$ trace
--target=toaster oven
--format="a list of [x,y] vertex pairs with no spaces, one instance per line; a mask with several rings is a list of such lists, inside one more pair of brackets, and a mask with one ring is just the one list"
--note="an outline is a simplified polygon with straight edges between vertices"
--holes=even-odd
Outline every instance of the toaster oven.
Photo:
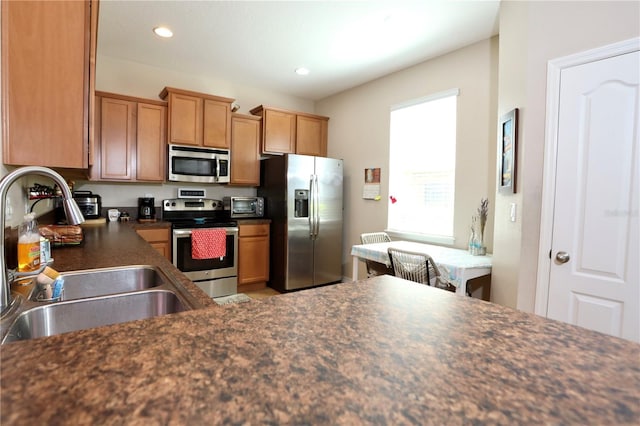
[[264,198],[252,196],[253,197],[223,197],[223,206],[224,210],[228,211],[230,218],[257,218],[264,217]]
[[94,194],[90,191],[73,191],[73,197],[81,211],[85,219],[95,219],[100,218],[101,212],[101,199],[100,195]]

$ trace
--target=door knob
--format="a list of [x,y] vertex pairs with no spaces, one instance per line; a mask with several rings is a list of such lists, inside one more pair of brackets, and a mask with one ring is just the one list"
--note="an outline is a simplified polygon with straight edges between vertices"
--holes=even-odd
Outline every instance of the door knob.
[[561,251],[557,253],[556,257],[556,261],[558,264],[562,264],[567,263],[570,259],[570,257],[568,253],[563,251]]

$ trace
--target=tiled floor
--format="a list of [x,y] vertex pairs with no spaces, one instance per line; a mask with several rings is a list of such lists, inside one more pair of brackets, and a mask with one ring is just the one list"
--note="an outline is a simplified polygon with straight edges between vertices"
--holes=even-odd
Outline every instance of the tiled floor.
[[279,292],[269,287],[267,287],[264,289],[252,291],[246,291],[243,293],[254,299],[262,299],[281,294]]

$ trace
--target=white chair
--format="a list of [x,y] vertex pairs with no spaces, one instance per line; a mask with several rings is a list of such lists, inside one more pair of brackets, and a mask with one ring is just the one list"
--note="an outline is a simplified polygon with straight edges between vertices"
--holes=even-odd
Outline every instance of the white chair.
[[439,269],[436,264],[430,256],[422,253],[413,252],[389,247],[388,252],[393,275],[412,281],[429,285],[452,292],[456,292],[456,286],[454,285],[441,274]]
[[[381,263],[369,260],[366,260],[367,272],[369,278],[380,275],[393,275],[391,268]],[[390,242],[391,240],[387,233],[383,232],[373,232],[371,233],[365,233],[361,234],[361,243],[364,244],[380,243],[385,242]]]

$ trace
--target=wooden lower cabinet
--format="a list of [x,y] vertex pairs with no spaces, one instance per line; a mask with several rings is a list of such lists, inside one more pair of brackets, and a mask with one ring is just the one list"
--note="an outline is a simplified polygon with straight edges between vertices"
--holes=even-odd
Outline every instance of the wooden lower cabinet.
[[256,224],[245,224],[239,223],[239,230],[238,271],[238,292],[255,290],[266,288],[266,283],[269,279],[269,255],[270,223]]
[[170,233],[170,229],[139,229],[135,231],[155,249],[166,258],[171,262],[171,254]]

